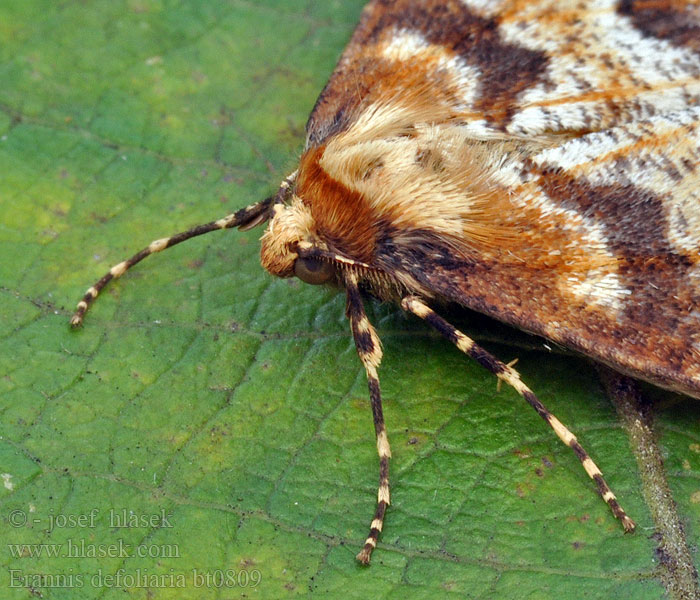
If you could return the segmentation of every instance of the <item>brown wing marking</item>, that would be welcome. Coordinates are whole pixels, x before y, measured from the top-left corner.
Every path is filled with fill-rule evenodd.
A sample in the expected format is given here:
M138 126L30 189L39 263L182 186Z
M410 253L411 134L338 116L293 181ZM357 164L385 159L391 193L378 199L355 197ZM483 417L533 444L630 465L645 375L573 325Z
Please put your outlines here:
M308 146L316 145L348 127L367 105L418 85L432 86L432 97L449 100L457 118L474 126L481 136L506 131L517 136L552 134L581 134L653 116L660 111L683 110L700 103L700 10L696 2L676 0L649 0L625 1L608 8L590 0L576 2L507 0L489 5L480 2L424 0L374 0L365 7L361 21L307 122ZM393 58L384 51L403 34L421 41L414 53ZM435 48L456 59L450 66L425 59L424 54L434 53ZM448 80L459 82L461 89L450 90Z
M363 12L360 23L328 83L318 99L307 124L309 145L319 144L328 137L344 130L356 116L358 108L372 100L393 95L397 86L409 89L417 83L436 82L439 76L434 64L428 63L423 70L419 61L411 61L409 72L404 72L401 65L382 58L381 49L395 34L406 31L418 33L428 43L442 48L445 52L458 57L481 72L480 84L482 88L473 112L488 113L495 125L504 125L516 108L518 96L525 90L546 80L548 58L544 52L531 50L500 38L497 20L476 15L458 0L376 0L369 3ZM435 94L441 94L438 85Z
M678 0L622 0L616 9L619 13L630 18L636 27L646 35L669 41L675 45L688 48L700 54L700 5Z

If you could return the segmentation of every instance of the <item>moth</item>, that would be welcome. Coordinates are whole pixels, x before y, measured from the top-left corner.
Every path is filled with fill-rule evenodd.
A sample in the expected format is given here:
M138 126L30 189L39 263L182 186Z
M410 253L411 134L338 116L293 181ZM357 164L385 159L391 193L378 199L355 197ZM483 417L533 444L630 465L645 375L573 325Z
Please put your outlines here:
M345 290L351 332L367 377L379 459L378 500L367 540L356 558L366 565L379 537L388 505L390 448L383 416L378 370L382 355L379 339L365 312L362 299L368 296L395 303L427 322L461 350L518 391L575 454L626 532L635 526L576 437L538 400L513 367L500 362L435 312L446 302L456 303L545 338L637 379L700 398L700 5L691 0L371 0L310 116L298 169L284 179L275 195L220 219L157 241L114 267L86 292L70 322L76 327L105 285L151 254L210 231L267 225L261 239L261 265L274 276L296 277L310 284L333 284Z

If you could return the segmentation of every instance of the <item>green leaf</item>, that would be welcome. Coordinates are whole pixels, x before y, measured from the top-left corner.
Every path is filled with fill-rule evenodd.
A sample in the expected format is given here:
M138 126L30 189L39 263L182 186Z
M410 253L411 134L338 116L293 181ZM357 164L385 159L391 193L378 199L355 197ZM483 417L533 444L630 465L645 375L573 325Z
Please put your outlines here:
M548 407L579 436L638 525L637 534L625 536L572 453L512 390L496 391L495 379L419 323L389 306L368 306L384 344L385 360L380 370L392 455L392 504L370 569L355 564L376 503L377 461L365 376L354 351L339 292L270 277L258 265L258 231L215 233L148 259L105 290L79 332L67 327L72 308L88 286L113 265L153 240L220 216L268 195L294 166L302 145L304 123L358 18L364 0L227 2L148 0L65 2L25 0L0 5L0 311L0 516L0 586L3 598L122 598L125 590L134 598L285 598L307 596L354 598L662 598L669 585L660 568L654 524L635 457L640 447L600 388L595 371L581 359L548 352L541 342L472 315L464 326L506 362L519 356L518 369ZM656 409L657 441L689 548L700 540L700 414L694 401L667 396ZM122 529L114 518L136 519Z

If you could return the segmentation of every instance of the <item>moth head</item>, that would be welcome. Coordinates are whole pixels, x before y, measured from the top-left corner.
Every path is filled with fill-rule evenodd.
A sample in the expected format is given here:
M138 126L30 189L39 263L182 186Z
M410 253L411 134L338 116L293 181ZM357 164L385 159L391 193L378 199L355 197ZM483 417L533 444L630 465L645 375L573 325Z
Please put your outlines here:
M261 262L264 268L272 274L284 278L294 276L309 284L322 284L334 280L336 269L332 259L326 255L327 249L324 244L314 233L314 221L309 207L294 194L288 204L281 202L274 205L268 226L261 239Z

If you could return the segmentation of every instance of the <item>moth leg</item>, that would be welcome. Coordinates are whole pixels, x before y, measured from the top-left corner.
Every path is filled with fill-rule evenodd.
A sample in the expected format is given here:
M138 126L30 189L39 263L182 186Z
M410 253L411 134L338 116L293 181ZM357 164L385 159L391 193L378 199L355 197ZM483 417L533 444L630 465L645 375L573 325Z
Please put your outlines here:
M478 345L472 340L438 315L417 297L409 296L402 300L402 307L426 321L445 337L456 345L459 349L506 383L514 388L550 426L564 443L572 449L581 462L587 474L595 481L598 491L613 513L621 522L626 533L635 530L635 523L624 511L606 482L600 470L570 431L551 413L547 409L529 388L522 382L518 373L511 367L503 363Z
M502 387L503 379L499 378L497 378L497 392L500 393ZM507 367L512 367L517 363L519 359L515 358L506 364Z
M369 564L372 552L376 546L379 535L382 530L385 513L390 501L388 470L391 453L384 421L379 381L377 372L382 356L379 338L366 315L355 275L350 273L344 277L347 294L346 313L350 321L351 328L357 351L366 371L374 423L379 461L379 481L377 507L370 528L370 532L362 549L356 556L357 560L363 564Z

